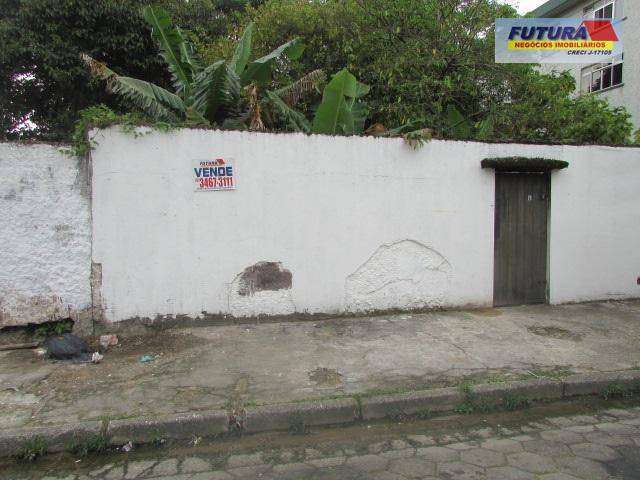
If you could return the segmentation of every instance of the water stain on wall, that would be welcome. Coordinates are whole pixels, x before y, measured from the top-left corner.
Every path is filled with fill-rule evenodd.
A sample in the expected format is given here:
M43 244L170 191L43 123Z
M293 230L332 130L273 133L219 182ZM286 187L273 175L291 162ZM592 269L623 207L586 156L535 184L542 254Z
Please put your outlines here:
M368 260L345 280L345 307L348 312L363 312L377 310L431 308L443 306L451 279L452 267L448 260L435 249L414 240L404 240L380 246Z

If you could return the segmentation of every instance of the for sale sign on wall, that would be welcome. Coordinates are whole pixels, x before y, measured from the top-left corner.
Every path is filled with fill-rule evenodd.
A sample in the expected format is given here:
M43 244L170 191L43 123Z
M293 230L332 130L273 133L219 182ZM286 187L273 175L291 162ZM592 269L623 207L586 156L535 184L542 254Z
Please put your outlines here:
M193 168L196 191L209 191L232 190L236 189L236 173L233 160L229 158L218 158L211 160L196 160Z

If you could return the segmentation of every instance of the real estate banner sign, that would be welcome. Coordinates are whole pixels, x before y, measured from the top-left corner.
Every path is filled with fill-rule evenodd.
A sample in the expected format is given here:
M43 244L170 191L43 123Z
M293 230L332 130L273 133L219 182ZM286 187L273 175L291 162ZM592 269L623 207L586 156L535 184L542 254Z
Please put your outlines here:
M590 63L609 62L623 52L620 37L620 24L612 20L598 19L534 18L500 18L496 20L495 37L495 59L497 63Z

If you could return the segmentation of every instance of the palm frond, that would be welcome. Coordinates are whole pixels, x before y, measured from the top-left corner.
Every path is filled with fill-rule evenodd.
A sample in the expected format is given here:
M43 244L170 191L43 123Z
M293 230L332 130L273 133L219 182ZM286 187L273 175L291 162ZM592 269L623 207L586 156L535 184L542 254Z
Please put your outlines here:
M193 108L210 121L214 121L219 109L228 101L228 93L225 87L226 73L226 66L225 61L221 60L206 67L195 79L193 93Z
M194 82L193 93L194 102L193 107L211 122L214 123L220 121L224 113L236 113L237 108L241 101L242 95L239 78L233 69L226 64L223 59L208 66L197 75Z
M304 115L290 106L274 91L267 91L266 94L269 104L272 108L283 120L288 130L292 131L309 133L311 130L311 125Z
M187 107L185 114L186 119L186 123L193 126L211 126L210 122L204 117L196 110L192 107Z
M274 91L275 93L282 98L285 103L290 106L294 106L306 95L314 91L319 91L320 86L326 81L326 73L321 69L317 69L305 75L296 81L289 85Z
M88 67L92 75L106 81L107 90L131 101L154 119L165 121L175 121L185 114L185 106L183 100L178 96L152 83L129 77L120 76L110 69L103 63L98 61L83 53L81 57Z
M249 114L246 112L237 116L226 118L222 124L222 128L226 130L238 130L243 131L248 129L246 124L249 117Z

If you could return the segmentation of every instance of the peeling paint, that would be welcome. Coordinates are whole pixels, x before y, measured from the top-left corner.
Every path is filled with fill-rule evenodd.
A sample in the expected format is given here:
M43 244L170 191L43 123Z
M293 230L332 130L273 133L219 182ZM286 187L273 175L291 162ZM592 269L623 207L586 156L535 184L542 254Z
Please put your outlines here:
M356 312L378 310L432 308L442 306L451 281L451 265L445 257L433 248L413 240L404 240L390 244L382 245L367 261L346 279L345 288L345 307L347 311Z
M236 317L248 317L260 315L286 315L294 313L296 309L291 292L293 274L288 270L283 268L280 262L259 262L247 268L233 280L229 288L228 301L230 313Z

